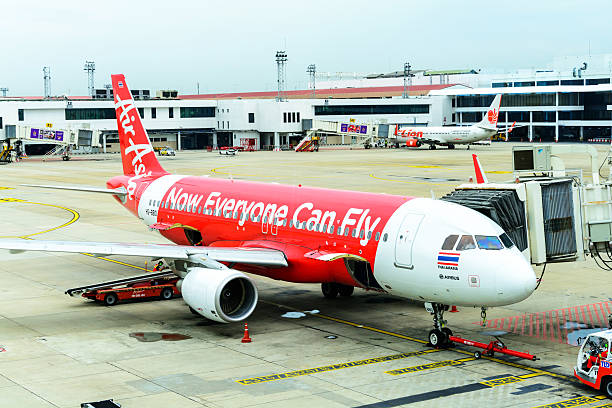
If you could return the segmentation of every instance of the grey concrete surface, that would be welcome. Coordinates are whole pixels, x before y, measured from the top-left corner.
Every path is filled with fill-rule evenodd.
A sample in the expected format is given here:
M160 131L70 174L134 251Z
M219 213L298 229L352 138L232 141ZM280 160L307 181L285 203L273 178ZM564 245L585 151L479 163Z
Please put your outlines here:
M553 374L571 376L578 348L553 341L510 333L502 337L510 347L535 353L542 359L533 363L500 356L500 361L467 360L463 364L392 376L385 371L471 357L453 350L443 351L243 386L238 380L428 349L422 344L368 328L372 328L424 340L432 323L422 304L358 290L351 298L324 300L317 285L301 285L255 277L262 301L248 321L253 343L241 344L243 324L213 324L191 314L182 300L123 303L111 308L63 294L67 288L142 273L131 267L81 255L34 253L10 254L2 250L0 261L0 354L0 407L77 407L81 402L112 398L126 407L238 407L250 406L283 407L340 407L384 403L415 407L456 406L532 407L582 396L594 397L599 394ZM454 149L322 151L315 153L275 152L242 153L234 157L204 152L179 152L176 157L161 158L162 164L170 172L367 191L439 197L473 176L471 153L478 153L491 182L511 180L511 144L499 143L488 146ZM163 238L149 230L110 198L93 194L22 187L20 183L56 183L101 186L121 169L119 155L96 155L65 162L30 160L0 167L0 237L28 236L32 239L83 240L165 243ZM610 300L611 273L599 270L590 259L584 262L549 265L542 286L526 301L507 307L489 310L489 320ZM461 309L459 313L445 315L451 327L460 335L482 341L490 341L478 324L479 309ZM492 377L526 375L543 366L548 373L501 386L458 392ZM192 337L182 341L139 342L129 334L136 332L179 333ZM368 327L357 327L311 314L299 319L282 318L286 311L319 309L321 314ZM585 155L562 155L568 168L582 168L587 175L590 164ZM450 388L455 394L417 401L414 396L425 393L431 398ZM117 257L121 261L144 268L146 259ZM73 210L81 218L66 227L53 229L72 220ZM596 400L582 406L597 406L606 402Z

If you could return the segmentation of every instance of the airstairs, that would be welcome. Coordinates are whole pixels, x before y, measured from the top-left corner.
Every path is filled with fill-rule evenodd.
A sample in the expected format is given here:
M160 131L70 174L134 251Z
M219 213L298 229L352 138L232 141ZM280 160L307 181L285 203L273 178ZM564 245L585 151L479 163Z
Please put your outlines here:
M305 137L299 142L295 149L296 152L313 151L318 151L319 141L319 136L317 136L317 129L310 129L307 133Z
M45 161L50 158L56 156L61 156L64 161L65 159L65 161L70 159L69 152L69 146L65 144L58 144L52 149L44 155L42 160Z

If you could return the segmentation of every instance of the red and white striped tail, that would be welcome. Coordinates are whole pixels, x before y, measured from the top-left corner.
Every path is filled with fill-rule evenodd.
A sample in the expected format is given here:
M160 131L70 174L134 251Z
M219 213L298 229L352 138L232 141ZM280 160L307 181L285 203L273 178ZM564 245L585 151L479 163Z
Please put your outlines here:
M488 181L484 171L476 154L472 154L475 171L476 179L477 184L484 184L488 183Z

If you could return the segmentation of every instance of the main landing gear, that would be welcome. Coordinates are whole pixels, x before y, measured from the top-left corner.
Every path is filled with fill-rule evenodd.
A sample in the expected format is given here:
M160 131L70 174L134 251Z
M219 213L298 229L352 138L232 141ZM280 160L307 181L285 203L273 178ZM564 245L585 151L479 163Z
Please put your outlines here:
M436 145L434 144L430 144L429 146L429 150L434 150L436 149Z
M434 328L429 333L429 343L432 347L439 348L445 348L449 347L454 343L449 339L453 334L451 330L446 325L447 321L443 319L444 310L445 311L449 310L449 306L438 303L432 303L426 302L425 307L428 312L432 314L433 318Z
M354 291L354 287L349 285L345 285L337 283L331 282L321 283L321 289L323 294L325 298L331 299L335 298L339 295L343 297L348 297L352 295Z

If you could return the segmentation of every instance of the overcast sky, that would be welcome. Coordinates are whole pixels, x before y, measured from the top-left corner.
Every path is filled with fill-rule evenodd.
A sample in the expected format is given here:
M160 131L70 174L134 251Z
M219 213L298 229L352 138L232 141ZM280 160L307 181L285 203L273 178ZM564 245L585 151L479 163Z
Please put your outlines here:
M87 77L82 68L86 60L96 61L95 85L100 88L110 81L110 73L125 73L132 89L178 89L182 94L195 93L198 81L201 93L272 90L276 87L275 50L287 49L287 89L307 87L306 65L315 63L319 72L384 72L402 69L404 62L409 61L414 69L444 69L467 68L500 71L544 66L557 56L587 54L589 45L592 54L612 53L611 1L522 0L502 1L439 0L397 1L327 0L241 1L114 1L23 0L2 2L0 9L0 87L10 87L9 95L43 95L43 66L51 66L51 94L87 95Z

